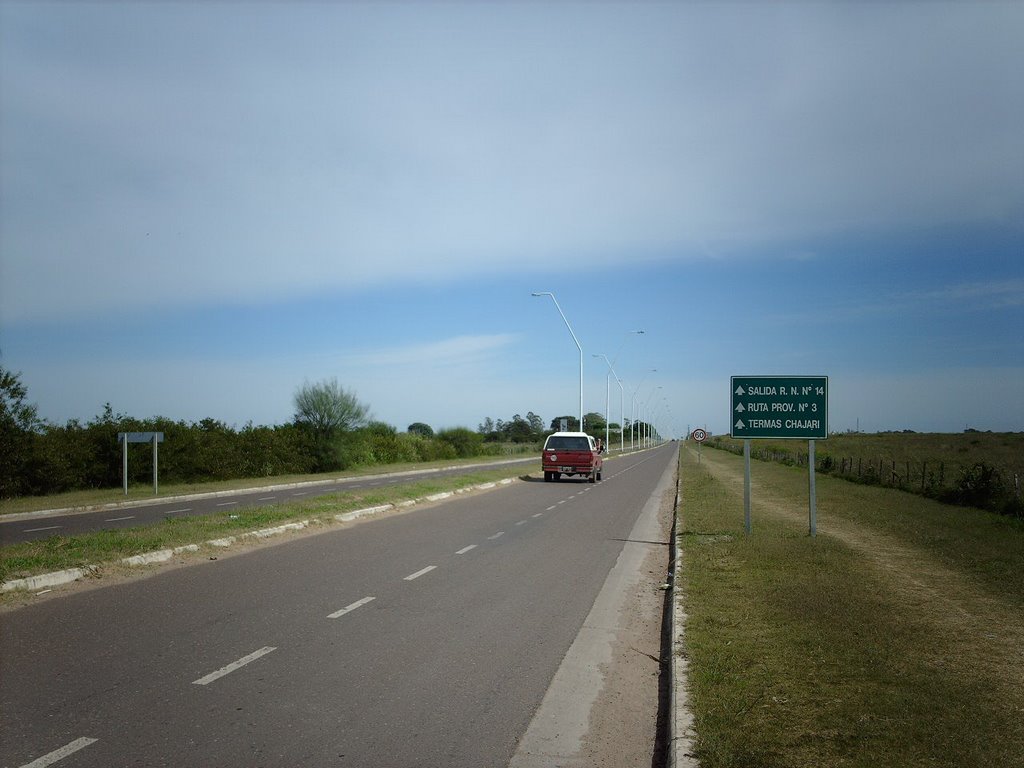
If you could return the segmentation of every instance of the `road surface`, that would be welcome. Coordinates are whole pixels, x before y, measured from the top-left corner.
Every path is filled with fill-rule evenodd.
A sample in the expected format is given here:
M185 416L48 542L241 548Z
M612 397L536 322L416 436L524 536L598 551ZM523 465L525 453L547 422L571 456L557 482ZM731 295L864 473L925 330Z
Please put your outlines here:
M654 489L674 464L677 450L674 445L608 462L602 484L529 482L344 529L296 538L188 567L162 570L151 577L70 594L4 613L0 638L0 766L357 766L507 766Z
M200 516L246 507L257 507L340 492L415 483L425 479L469 473L514 464L532 468L531 462L539 465L539 457L495 463L468 465L433 471L421 470L383 475L350 477L331 482L311 482L289 487L265 488L214 495L210 493L203 498L174 497L86 512L79 511L54 514L19 514L0 517L0 546L47 538L55 535L70 536L95 531L155 524L171 517Z

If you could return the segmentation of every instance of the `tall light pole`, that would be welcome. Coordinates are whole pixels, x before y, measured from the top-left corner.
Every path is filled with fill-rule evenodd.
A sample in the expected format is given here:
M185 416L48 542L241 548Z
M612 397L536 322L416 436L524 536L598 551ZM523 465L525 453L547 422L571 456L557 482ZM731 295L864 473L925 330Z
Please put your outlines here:
M533 292L532 296L536 297L543 296L550 296L556 307L571 335L579 351L580 380L579 391L579 428L581 432L584 431L583 419L584 413L583 406L584 360L582 347L560 307L553 293L549 292Z
M645 432L643 439L643 447L650 447L650 409L649 407L650 399L658 389L663 388L658 386L651 389L649 394L643 404L644 423L642 432Z
M644 330L627 331L613 359L609 364L612 373L615 377L620 390L620 453L624 453L624 392L623 383L614 370L614 366L618 358L627 339L632 335L641 335L646 334ZM606 391L609 387L608 382L606 377ZM606 441L607 439L607 429L606 431Z
M645 434L644 439L644 448L649 447L649 443L651 442L651 424L650 426L651 412L649 406L650 401L658 389L662 389L661 385L653 388L643 405L643 413L645 414L644 427Z
M649 374L645 374L645 375L635 389L631 397L631 417L632 421L631 426L631 451L634 447L634 441L636 417L636 395ZM650 369L648 373L656 373L658 369Z
M605 449L608 450L609 442L610 400L610 377L615 374L611 363L608 359L606 355L600 354L595 354L591 357L599 358L603 358L608 366L609 372L606 376L606 426ZM621 424L620 431L621 433Z

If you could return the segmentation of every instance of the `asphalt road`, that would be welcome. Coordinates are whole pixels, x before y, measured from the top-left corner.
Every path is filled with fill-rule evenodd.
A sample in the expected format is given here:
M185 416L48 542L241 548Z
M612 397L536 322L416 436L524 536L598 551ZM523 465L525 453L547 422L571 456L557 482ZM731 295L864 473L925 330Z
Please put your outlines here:
M528 482L335 531L305 536L187 567L161 570L151 577L73 593L5 613L0 619L0 766L350 766L404 768L415 766L507 766L559 666L616 561L643 506L677 454L673 445L608 462L602 484Z
M88 512L32 513L0 517L0 546L46 538L56 535L70 536L95 531L154 524L173 516L177 517L206 515L242 507L255 507L361 488L384 487L418 482L426 478L468 473L518 463L533 468L531 461L539 466L539 457L497 463L477 464L433 471L415 471L385 475L346 478L328 483L308 483L295 487L232 492L200 498L182 497L140 502Z

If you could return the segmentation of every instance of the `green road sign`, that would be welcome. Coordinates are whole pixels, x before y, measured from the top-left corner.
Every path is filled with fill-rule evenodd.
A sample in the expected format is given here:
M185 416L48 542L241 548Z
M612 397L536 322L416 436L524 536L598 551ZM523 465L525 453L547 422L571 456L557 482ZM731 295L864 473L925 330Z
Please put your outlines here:
M828 408L828 376L733 376L731 380L731 437L739 439L796 439L815 440L828 438L827 412Z

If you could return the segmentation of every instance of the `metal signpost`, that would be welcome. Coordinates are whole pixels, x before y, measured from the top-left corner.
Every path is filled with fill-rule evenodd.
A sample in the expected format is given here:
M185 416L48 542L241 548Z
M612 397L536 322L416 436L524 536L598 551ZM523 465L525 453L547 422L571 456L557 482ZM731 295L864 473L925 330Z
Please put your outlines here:
M705 430L699 428L692 431L692 438L698 443L698 464L701 464L701 454L702 444L707 438L707 434Z
M828 438L828 376L733 376L730 381L731 403L730 421L732 438L744 440L745 481L744 497L746 532L751 534L750 491L750 439L799 439L808 441L809 485L809 531L813 538L816 533L815 440Z
M124 494L128 496L128 443L152 443L153 469L153 491L155 496L158 492L158 443L164 441L164 432L123 432L118 434L118 441L123 447L123 484Z

